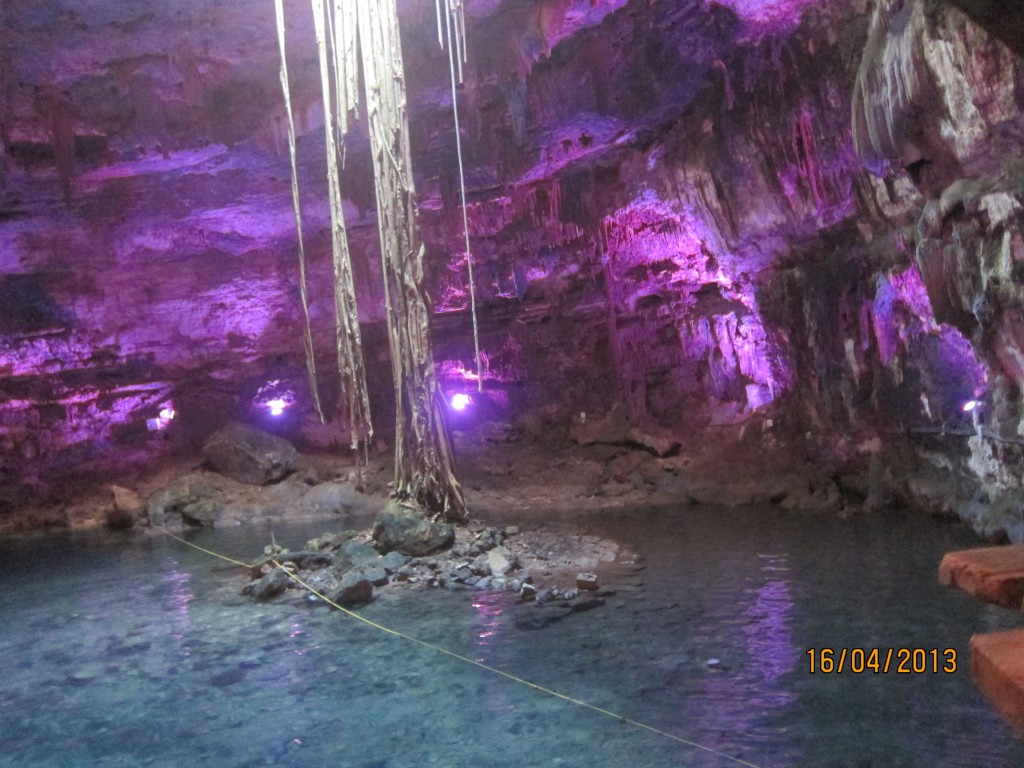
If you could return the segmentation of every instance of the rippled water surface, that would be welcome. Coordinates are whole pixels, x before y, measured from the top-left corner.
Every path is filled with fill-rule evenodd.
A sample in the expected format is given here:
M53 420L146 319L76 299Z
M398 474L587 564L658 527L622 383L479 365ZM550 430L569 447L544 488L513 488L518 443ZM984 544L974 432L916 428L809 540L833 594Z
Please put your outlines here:
M940 767L1024 766L1024 746L991 711L969 681L968 641L971 633L1024 625L1017 614L982 605L936 584L936 566L944 551L978 544L960 528L922 519L852 520L760 510L696 509L599 518L587 524L593 531L616 538L641 553L643 571L621 579L607 605L537 630L518 629L507 595L394 589L361 612L377 622L706 747L689 746L553 697L310 604L255 604L237 595L241 577L202 554L166 538L88 534L0 542L0 660L0 766L332 766L388 768L435 766L725 767L738 765L715 751L759 766ZM807 648L954 648L959 656L955 674L809 674ZM193 540L247 560L269 540L266 529L202 531ZM296 547L325 526L276 528L277 541Z

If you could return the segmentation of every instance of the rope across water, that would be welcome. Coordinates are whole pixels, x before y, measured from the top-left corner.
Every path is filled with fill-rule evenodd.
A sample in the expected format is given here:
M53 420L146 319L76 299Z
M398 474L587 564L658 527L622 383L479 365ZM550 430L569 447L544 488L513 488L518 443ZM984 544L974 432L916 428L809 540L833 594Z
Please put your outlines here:
M306 582L294 572L283 567L275 558L268 563L280 569L300 587L352 619L386 634L431 650L550 696L613 719L619 722L654 734L690 748L708 753L745 768L765 768L666 731L533 682L518 676L380 624L334 602ZM254 564L238 560L195 544L160 526L153 526L156 530L193 549L237 566L252 569Z

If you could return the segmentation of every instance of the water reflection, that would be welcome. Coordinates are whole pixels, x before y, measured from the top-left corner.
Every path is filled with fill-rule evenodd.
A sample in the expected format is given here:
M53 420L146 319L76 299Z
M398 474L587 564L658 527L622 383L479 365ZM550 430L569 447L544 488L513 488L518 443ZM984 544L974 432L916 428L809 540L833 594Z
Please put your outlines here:
M305 654L306 650L300 643L306 634L306 631L297 619L293 619L290 624L289 635L290 640L296 641L296 647L291 651L296 655L301 656Z
M791 616L794 605L790 592L788 554L771 555L762 554L758 556L763 560L761 571L767 580L757 591L754 603L746 609L745 614L750 620L743 628L747 638L747 649L752 663L759 668L765 681L773 681L795 668L800 658L798 649L794 646L791 629ZM791 695L780 693L779 706L793 699Z
M476 612L474 625L476 654L474 658L478 663L490 663L493 659L495 651L500 639L503 626L503 615L506 596L501 593L482 592L473 596L472 605Z
M165 597L163 601L164 611L172 628L171 635L174 640L182 642L181 654L187 657L191 651L185 635L193 628L189 605L195 596L190 587L192 576L188 571L180 570L181 566L174 558L167 557L165 561L166 569L162 575L162 582L166 587Z

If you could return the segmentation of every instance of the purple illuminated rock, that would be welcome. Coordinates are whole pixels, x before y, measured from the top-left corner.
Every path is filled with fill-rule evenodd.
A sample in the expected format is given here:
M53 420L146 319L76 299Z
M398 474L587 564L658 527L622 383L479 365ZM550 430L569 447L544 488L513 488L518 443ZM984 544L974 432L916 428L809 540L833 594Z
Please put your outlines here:
M239 482L255 485L264 485L281 479L291 471L297 452L290 442L249 425L233 422L214 433L207 441L203 448L203 455L218 472Z

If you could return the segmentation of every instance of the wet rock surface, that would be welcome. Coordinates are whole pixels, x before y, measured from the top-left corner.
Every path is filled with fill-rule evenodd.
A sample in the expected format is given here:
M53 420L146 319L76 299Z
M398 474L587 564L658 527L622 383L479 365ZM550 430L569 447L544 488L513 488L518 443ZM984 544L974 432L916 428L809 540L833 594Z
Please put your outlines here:
M455 537L455 529L451 524L426 520L422 514L395 501L390 501L385 509L378 515L373 528L373 538L382 554L393 551L410 556L428 555L451 546Z
M517 594L515 626L524 629L540 629L566 617L600 607L616 590L601 583L602 578L596 571L619 575L637 567L636 557L615 542L566 525L538 527L527 531L516 525L490 526L477 523L453 529L451 547L423 556L408 556L393 549L383 552L372 532L351 530L325 534L306 543L304 550L293 553L270 544L251 572L252 580L242 588L242 593L263 601L276 599L317 601L323 599L349 609L370 602L378 589L444 589L452 591L479 590Z

